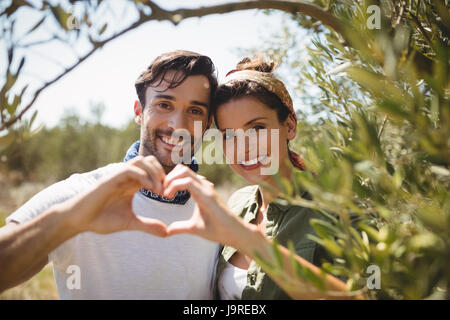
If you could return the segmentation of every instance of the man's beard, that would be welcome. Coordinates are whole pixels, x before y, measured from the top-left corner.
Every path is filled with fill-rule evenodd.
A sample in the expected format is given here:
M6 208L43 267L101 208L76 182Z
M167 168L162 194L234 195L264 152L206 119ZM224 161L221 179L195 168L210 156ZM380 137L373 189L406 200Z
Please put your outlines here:
M174 163L171 156L172 152L165 150L158 150L157 144L160 136L172 136L173 130L145 130L141 134L141 148L138 153L143 156L147 156L152 155L157 159L165 171L167 173L171 171L178 163ZM194 146L194 137L191 136L191 141L189 162L191 159L196 149ZM190 162L186 164L189 166Z

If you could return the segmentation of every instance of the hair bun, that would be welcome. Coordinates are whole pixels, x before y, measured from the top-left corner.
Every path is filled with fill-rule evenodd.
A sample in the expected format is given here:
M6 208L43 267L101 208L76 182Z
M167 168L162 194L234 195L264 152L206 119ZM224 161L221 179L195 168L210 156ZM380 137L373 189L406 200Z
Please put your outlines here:
M237 65L236 69L239 70L253 70L255 71L271 73L275 70L277 66L274 61L270 60L266 60L263 56L257 56L253 58L252 59L248 57L243 58Z

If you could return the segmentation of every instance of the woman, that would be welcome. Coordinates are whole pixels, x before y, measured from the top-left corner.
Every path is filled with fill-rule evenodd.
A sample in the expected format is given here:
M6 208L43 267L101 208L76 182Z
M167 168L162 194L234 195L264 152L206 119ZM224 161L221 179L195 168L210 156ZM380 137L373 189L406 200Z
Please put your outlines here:
M306 170L301 157L290 150L287 143L296 136L296 118L291 99L283 83L273 76L274 62L267 63L260 59L251 60L247 58L239 63L236 69L229 72L217 91L215 105L213 112L217 126L223 133L224 152L233 170L253 185L239 190L229 199L228 206L223 204L215 192L212 184L185 167L180 165L167 175L164 185L164 196L171 197L179 190L189 190L197 203L197 209L190 220L176 222L168 227L168 235L180 233L190 233L224 244L219 260L215 282L215 294L222 299L279 299L294 298L303 299L356 297L345 293L347 289L344 283L333 276L327 275L325 281L326 293L318 290L309 283L302 281L296 276L291 264L289 251L285 247L289 239L293 241L296 254L295 259L303 266L319 276L320 272L316 265L320 265L324 257L324 251L314 242L305 236L314 232L309 223L310 218L318 218L312 210L294 205L281 205L271 201L277 195L264 188L260 188L257 184L266 184L276 187L273 175L262 174L263 170L269 168L275 161L279 162L279 173L290 180L294 170ZM238 148L235 137L231 132L238 129L255 130L258 136L265 128L269 134L266 140L258 139L258 146L265 151L249 159L250 147ZM276 265L272 239L277 238L285 272L293 279L298 280L294 287L288 279L268 268L259 266L254 259L259 257L269 264ZM274 140L269 138L274 131L278 134L278 139ZM262 140L267 148L261 148ZM284 162L277 159L291 159ZM330 294L338 291L342 294Z

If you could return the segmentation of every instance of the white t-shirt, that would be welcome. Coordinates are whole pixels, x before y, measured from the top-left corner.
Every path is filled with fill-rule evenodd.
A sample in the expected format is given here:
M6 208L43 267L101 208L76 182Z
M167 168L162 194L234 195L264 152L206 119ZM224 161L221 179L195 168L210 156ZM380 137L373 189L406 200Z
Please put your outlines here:
M239 268L228 262L227 263L218 281L218 288L221 300L240 300L242 296L243 291L247 283L247 270Z
M181 234L166 238L161 238L138 231L124 231L105 235L88 232L79 234L63 243L49 254L49 261L53 261L53 270L60 299L211 299L213 295L213 279L219 248L218 244L193 235ZM54 204L63 202L95 183L101 178L117 171L124 163L114 163L87 173L76 174L41 191L6 219L6 223L12 220L22 223L35 217ZM185 205L164 203L148 198L138 192L133 196L132 209L137 215L158 219L167 225L174 221L188 219L192 216L195 204L191 197Z

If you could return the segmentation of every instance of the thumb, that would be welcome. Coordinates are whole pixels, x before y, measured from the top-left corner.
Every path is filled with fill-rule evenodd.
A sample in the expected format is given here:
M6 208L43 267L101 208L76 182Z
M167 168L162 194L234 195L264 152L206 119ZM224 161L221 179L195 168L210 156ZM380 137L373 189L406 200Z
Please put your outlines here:
M178 234L186 233L190 234L195 233L195 225L193 221L189 220L185 220L183 221L176 221L170 224L167 229L167 235L170 236Z
M128 225L128 230L133 230L145 232L159 237L167 237L167 227L164 223L159 220L140 216L135 216L130 222L129 227Z

